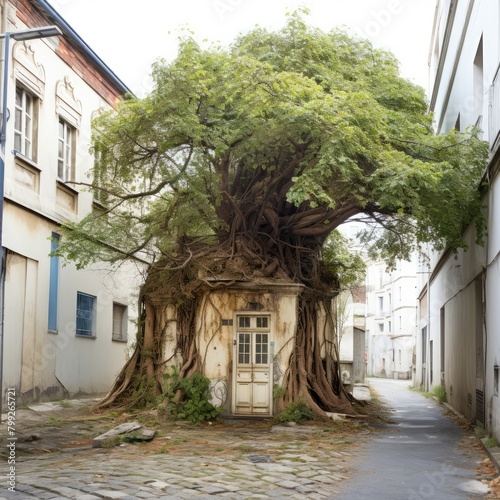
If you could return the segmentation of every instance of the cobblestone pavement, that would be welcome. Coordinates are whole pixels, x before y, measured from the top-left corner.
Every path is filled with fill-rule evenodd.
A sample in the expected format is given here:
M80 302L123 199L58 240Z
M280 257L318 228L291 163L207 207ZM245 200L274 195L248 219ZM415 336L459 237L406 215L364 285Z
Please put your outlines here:
M272 426L270 422L256 422L234 421L224 425L198 426L178 423L162 424L159 436L149 443L124 445L108 449L91 447L91 437L116 425L117 421L90 419L91 424L78 416L68 418L64 411L55 412L48 409L44 415L38 408L38 421L27 410L22 419L24 423L15 461L15 491L8 491L9 476L0 487L0 499L74 499L85 500L108 499L136 499L157 498L161 499L210 498L217 496L236 499L278 498L328 498L336 493L339 482L348 478L348 461L353 449L370 434L370 427L364 423L345 422L290 426ZM64 440L57 441L57 436L65 436Z
M56 457L41 456L22 462L18 469L17 493L4 494L3 498L53 499L66 498L85 500L110 499L132 499L159 498L163 499L210 498L214 495L226 498L324 498L335 494L337 482L345 478L345 468L326 456L324 460L313 462L311 457L304 456L304 462L283 460L267 463L253 463L247 458L228 459L217 457L172 456L160 455L141 457L120 453L98 452L86 452L75 455L63 453Z
M156 412L129 415L95 414L81 402L69 402L64 405L53 404L32 406L18 411L16 415L14 464L15 472L9 476L9 459L11 451L5 446L0 450L2 470L0 484L0 499L70 499L87 500L110 499L160 499L213 498L252 499L265 498L288 499L312 499L337 498L341 491L348 492L352 483L349 479L358 477L356 471L374 442L394 437L395 430L386 425L392 415L370 401L364 409L377 417L313 423L293 426L275 425L267 421L232 420L220 425L194 425L163 420ZM112 448L92 448L92 439L124 422L134 420L158 430L157 438L148 443L123 444ZM9 443L4 419L0 431L1 443ZM369 498L382 498L374 490ZM466 438L475 442L473 435Z

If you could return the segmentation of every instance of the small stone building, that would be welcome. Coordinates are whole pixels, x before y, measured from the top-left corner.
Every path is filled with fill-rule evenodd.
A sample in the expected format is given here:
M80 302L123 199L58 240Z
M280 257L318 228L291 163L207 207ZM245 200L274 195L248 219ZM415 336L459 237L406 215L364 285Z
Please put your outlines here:
M202 359L204 374L211 380L212 403L216 406L223 407L226 414L271 416L276 412L273 403L273 388L281 386L294 344L294 338L297 327L299 297L303 286L289 282L273 280L241 281L228 281L226 287L221 279L213 281L213 291L209 290L201 301L196 316L197 347ZM171 320L167 337L165 359L171 359L170 364L175 364L175 349L176 341L175 322ZM172 319L175 314L173 307L168 314ZM331 335L334 329L327 329Z

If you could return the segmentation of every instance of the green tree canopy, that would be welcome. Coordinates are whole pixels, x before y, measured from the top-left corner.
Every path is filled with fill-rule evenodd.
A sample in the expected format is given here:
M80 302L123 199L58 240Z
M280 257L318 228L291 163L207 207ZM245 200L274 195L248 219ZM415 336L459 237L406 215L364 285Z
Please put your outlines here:
M216 242L226 241L234 248L241 242L264 258L261 268L287 267L307 255L306 247L314 254L330 232L350 217L361 214L385 227L371 242L385 258L404 257L421 241L455 249L463 246L462 232L473 219L483 234L478 183L485 165L486 149L473 130L434 136L423 89L400 77L395 56L341 30L326 32L306 25L301 14L294 13L282 30L273 33L259 27L236 40L229 48L211 47L205 50L190 39L182 41L176 60L156 64L153 72L155 88L147 98L127 100L95 122L93 147L98 159L91 182L106 211L95 211L67 232L60 251L83 266L94 260L119 260L127 256L146 256L152 260L179 253L179 241L185 238ZM306 279L312 270L284 269L285 273ZM304 252L291 251L289 246L304 243Z
M486 163L487 149L475 130L434 135L423 89L401 77L395 56L339 29L326 32L307 25L301 13L293 13L280 31L272 32L259 27L235 40L231 46L202 48L190 38L183 40L175 60L154 65L154 90L144 99L129 98L94 122L93 146L97 161L89 183L102 207L67 229L58 251L82 267L96 260L117 261L138 256L151 264L142 297L161 294L162 301L151 301L148 314L167 299L178 307L177 342L183 359L182 376L201 368L192 326L198 292L209 277L243 277L257 279L283 279L303 284L294 352L283 384L289 401L308 396L307 403L316 410L334 409L342 390L326 372L315 320L321 295L339 287L339 277L349 266L341 246L327 239L338 226L357 215L378 228L367 235L373 250L388 261L407 256L422 242L431 242L438 248L457 249L465 245L461 234L474 221L479 238L484 233L479 182ZM134 373L143 371L162 380L151 366L162 367L161 347L152 362L152 349L163 344L149 339L147 357L139 334L138 349L117 382L115 394L125 393Z

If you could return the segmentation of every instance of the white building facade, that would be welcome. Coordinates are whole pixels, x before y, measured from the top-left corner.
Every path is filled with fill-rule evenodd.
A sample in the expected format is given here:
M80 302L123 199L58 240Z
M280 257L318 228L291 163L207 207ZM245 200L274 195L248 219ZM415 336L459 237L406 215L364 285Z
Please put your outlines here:
M13 32L46 25L58 25L63 36L25 41L11 41L7 89L8 118L6 136L3 241L5 260L3 305L4 317L2 348L2 395L9 389L15 389L19 403L106 392L124 363L134 336L134 319L137 315L136 296L138 273L133 265L116 269L103 265L81 271L71 264L63 266L59 258L48 256L58 243L61 224L78 220L95 208L91 194L78 184L91 181L87 174L95 162L89 151L92 119L104 110L112 108L128 89L46 1L38 0L6 1L2 2L1 32Z
M416 333L417 260L415 255L411 261L398 261L394 270L388 271L384 262L370 262L367 267L366 286L367 295L366 318L367 352L367 372L369 376L405 379L411 379L413 370L413 349Z
M364 382L366 375L366 338L365 325L366 303L366 292L364 283L350 289L341 291L339 295L335 298L334 307L336 322L336 329L339 348L339 356L341 367L341 371L347 370L348 374L344 372L344 378L347 378L351 384Z
M500 403L498 393L498 383L500 359L500 310L496 305L500 292L500 272L498 258L500 254L500 186L497 174L498 166L500 119L500 81L498 76L500 59L500 4L495 0L439 0L437 4L430 54L430 108L434 113L437 133L446 132L453 128L463 131L469 125L478 125L483 131L483 138L490 144L490 164L484 176L490 187L484 200L488 228L484 246L475 245L476 236L473 228L469 228L464 236L469 250L453 255L446 253L432 256L430 263L421 265L417 344L416 348L417 362L414 383L431 390L438 385L444 386L449 403L471 421L482 424L492 433L500 438Z

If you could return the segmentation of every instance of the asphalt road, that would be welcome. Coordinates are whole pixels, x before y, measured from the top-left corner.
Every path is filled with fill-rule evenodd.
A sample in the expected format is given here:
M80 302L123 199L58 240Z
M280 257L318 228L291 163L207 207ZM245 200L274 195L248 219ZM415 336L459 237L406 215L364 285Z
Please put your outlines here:
M467 444L467 440L475 440L437 402L409 389L410 381L403 381L387 379L369 379L371 386L392 411L389 424L384 424L382 433L377 435L356 454L356 463L351 463L351 480L342 482L341 493L330 498L350 500L394 500L410 500L437 499L442 500L479 499L484 498L487 490L483 484L476 479L476 467L485 456Z

